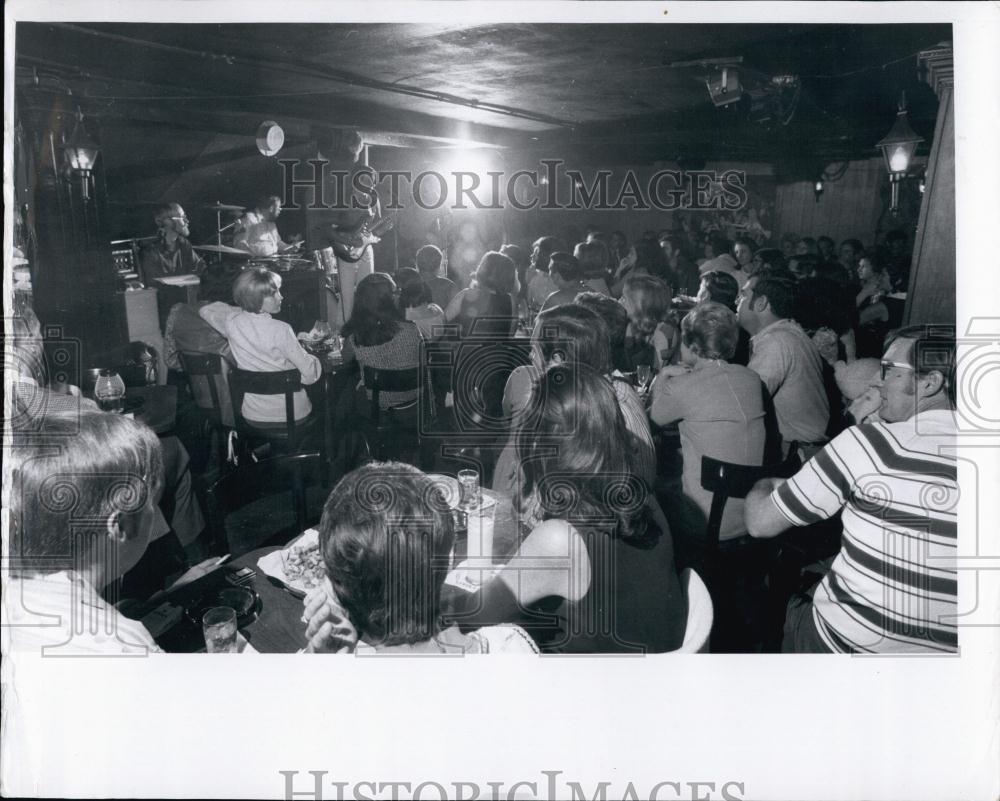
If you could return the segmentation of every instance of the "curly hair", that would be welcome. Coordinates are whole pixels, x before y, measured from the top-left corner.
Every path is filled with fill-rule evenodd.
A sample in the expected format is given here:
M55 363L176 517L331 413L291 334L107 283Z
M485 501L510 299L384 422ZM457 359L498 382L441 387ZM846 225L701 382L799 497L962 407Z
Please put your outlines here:
M387 646L423 642L439 632L440 596L454 539L454 525L444 492L432 479L413 466L397 462L367 464L343 477L328 496L319 526L320 548L331 584L359 634L371 643Z

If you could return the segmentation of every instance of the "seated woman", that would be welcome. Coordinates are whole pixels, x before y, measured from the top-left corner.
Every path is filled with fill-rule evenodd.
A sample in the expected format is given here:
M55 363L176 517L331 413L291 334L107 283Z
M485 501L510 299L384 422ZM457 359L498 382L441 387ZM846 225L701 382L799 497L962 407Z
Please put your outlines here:
M518 321L518 285L514 261L498 252L492 250L483 256L473 276L472 285L455 296L446 311L447 322L458 324L459 334L451 386L456 413L463 416L458 427L481 425L492 426L501 419L501 400L505 383L510 372L510 365L520 358L520 351L503 348L502 343L514 337ZM489 363L491 369L481 369Z
M524 420L517 434L517 453L521 468L520 501L522 522L530 531L506 566L453 616L463 630L504 622L516 623L531 633L543 651L567 653L658 653L677 649L683 640L688 606L675 569L673 543L668 528L655 525L647 484L634 474L629 454L619 444L627 439L626 425L613 390L605 378L584 365L560 364L549 368L533 390L531 418Z
M870 357L881 358L884 341L888 329L889 313L883 298L892 290L891 280L888 273L878 260L870 256L865 256L859 260L858 275L861 286L856 295L857 319L856 329L857 353L858 357Z
M429 341L442 335L442 328L445 324L444 310L433 302L431 289L422 279L419 272L411 268L401 268L396 275L396 282L399 289L399 307L407 321L415 322L424 339Z
M735 313L739 293L741 288L736 279L729 273L721 271L708 271L702 275L699 289L696 299L696 303L713 302L720 303ZM728 361L735 364L747 366L750 356L750 335L744 328L738 327L738 341L733 355Z
M442 490L416 467L396 462L368 464L343 477L328 497L319 527L320 547L327 569L328 585L309 594L304 601L308 652L335 652L372 651L388 654L538 653L533 641L517 626L495 626L463 634L456 626L443 626L440 614L442 587L447 573L454 540L453 519Z
M462 338L477 337L508 337L514 334L517 325L518 313L517 295L519 290L514 262L496 250L485 253L473 274L470 287L459 292L448 305L445 314L448 322L459 323Z
M511 421L511 430L516 433L522 417L531 413L529 405L534 384L550 366L566 363L588 365L610 382L626 423L627 436L624 442L636 475L651 486L655 478L656 458L654 445L647 417L641 399L629 382L620 377L613 377L610 359L610 332L600 315L578 303L571 303L539 313L531 338L531 365L517 368L512 372L504 390L503 407L505 418ZM493 490L514 493L518 482L514 434L500 455L494 475ZM610 304L618 305L611 298L606 298Z
M347 342L345 350L352 354L362 366L388 370L419 368L422 337L416 324L405 320L396 303L396 283L385 273L374 273L367 276L357 285L352 315L341 331ZM406 391L380 392L379 407L384 409L414 405L419 397L419 389ZM371 392L365 389L367 399L371 401ZM362 379L358 386L359 391L364 387ZM363 410L367 413L368 407L363 405Z
M240 369L258 372L273 372L296 369L300 372L302 384L314 384L322 374L321 362L303 349L291 327L287 323L271 318L281 310L281 276L263 267L254 267L244 270L233 283L233 298L238 308L220 302L208 304L199 310L200 316L228 339L234 360ZM249 424L285 424L285 396L246 393L242 403L242 415ZM294 416L297 422L310 416L312 406L303 389L294 394Z
M671 298L670 287L661 280L649 275L630 275L624 282L621 301L628 313L630 322L626 337L626 349L629 351L651 345L653 349L653 369L657 371L675 361L679 338L677 328L669 320Z
M4 651L34 651L46 656L105 654L141 655L159 649L141 623L127 619L101 598L101 591L137 564L148 546L163 480L163 464L158 436L149 428L121 415L84 410L70 413L47 413L44 437L30 427L12 429L10 523L10 578L4 588Z
M730 463L755 466L763 464L765 440L765 389L758 375L746 367L727 363L736 345L738 325L734 313L720 304L708 302L697 305L683 320L681 330L681 365L666 368L653 384L653 400L649 412L652 423L662 426L679 421L683 462L682 497L669 507L676 513L670 519L676 535L696 542L703 541L713 494L701 487L701 460L704 455ZM745 534L742 499L730 499L726 505L720 532L720 542Z
M601 241L594 241L577 243L572 254L580 264L582 275L582 280L587 284L587 289L607 296L611 294L606 278L610 261L610 254L606 245Z
M543 312L563 304L572 303L578 293L591 289L583 279L582 267L576 258L567 252L554 252L550 258L549 273L556 290L546 298L541 308Z

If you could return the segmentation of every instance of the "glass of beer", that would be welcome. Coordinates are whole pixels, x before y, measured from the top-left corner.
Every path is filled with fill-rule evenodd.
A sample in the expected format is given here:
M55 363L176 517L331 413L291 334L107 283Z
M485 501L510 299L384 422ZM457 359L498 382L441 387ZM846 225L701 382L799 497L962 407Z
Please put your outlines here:
M212 607L205 612L202 618L203 631L208 653L237 653L237 622L235 610L230 607Z
M112 369L102 369L95 384L94 393L95 399L102 411L120 413L124 406L125 385L120 375Z

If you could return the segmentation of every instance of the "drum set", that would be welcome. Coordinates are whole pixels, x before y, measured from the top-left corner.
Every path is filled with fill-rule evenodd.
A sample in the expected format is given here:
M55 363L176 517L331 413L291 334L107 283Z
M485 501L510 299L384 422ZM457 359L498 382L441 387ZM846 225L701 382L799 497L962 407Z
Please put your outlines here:
M224 260L239 260L245 262L240 268L262 266L282 273L315 269L321 270L331 277L337 275L337 265L333 248L329 247L314 251L311 258L307 258L297 253L288 252L269 256L260 256L222 243L223 234L237 225L238 219L224 226L222 222L223 213L238 217L245 211L245 207L221 202L202 207L217 214L216 244L194 245L196 251L213 254L220 262Z

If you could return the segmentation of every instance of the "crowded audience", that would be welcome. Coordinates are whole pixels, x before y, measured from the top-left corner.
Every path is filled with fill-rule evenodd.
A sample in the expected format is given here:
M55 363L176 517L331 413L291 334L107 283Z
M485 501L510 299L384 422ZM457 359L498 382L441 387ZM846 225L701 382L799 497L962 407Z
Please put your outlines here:
M906 291L910 273L906 233L892 230L879 245L821 234L704 226L690 213L665 230L608 231L593 223L556 229L529 242L484 241L465 271L450 271L448 238L418 246L393 274L377 271L359 281L333 369L348 375L352 398L322 409L323 431L334 440L354 431L349 412L367 414L372 399L363 370L417 370L434 390L381 391L381 409L417 409L425 396L446 421L442 448L412 464L341 455L317 526L323 580L308 588L295 625L302 652L371 654L660 653L681 649L691 628L685 575L701 574L715 606L712 650L880 653L956 651L954 566L913 557L920 547L952 557L955 546L955 459L944 454L955 433L955 331L932 326L902 328L893 294ZM12 632L17 646L93 653L158 651L157 639L118 602L138 564L168 558L162 540L177 541L181 569L210 554L183 444L119 414L103 413L79 389L49 381L36 320L33 332L8 341L19 366L6 390L19 416L13 439L11 526L14 581L33 612L69 617L81 602L108 622L110 636L25 626ZM197 393L195 376L183 376L185 353L216 354L235 367L256 372L298 371L302 386L292 402L297 422L317 416L306 388L325 393L330 364L304 347L282 315L281 275L253 264L230 275L201 262L190 248L187 218L177 203L157 211L158 238L141 256L148 277L190 272L204 276L201 302L175 305L165 319L165 362L180 392ZM475 582L455 564L471 538L470 515L431 473L454 474L472 464L480 473L482 497L507 503L509 541ZM280 199L267 196L235 226L240 247L267 256L291 249L277 233ZM284 397L246 393L239 410L248 423L264 426L285 422ZM34 498L52 495L57 478L77 497L84 528ZM74 550L81 554L74 568L54 567L50 557ZM423 438L418 414L392 419ZM425 372L428 353L444 354L441 367ZM111 491L117 473L131 482L128 493ZM306 446L320 450L320 428L306 433ZM59 450L46 445L72 428ZM796 580L786 587L788 559Z

